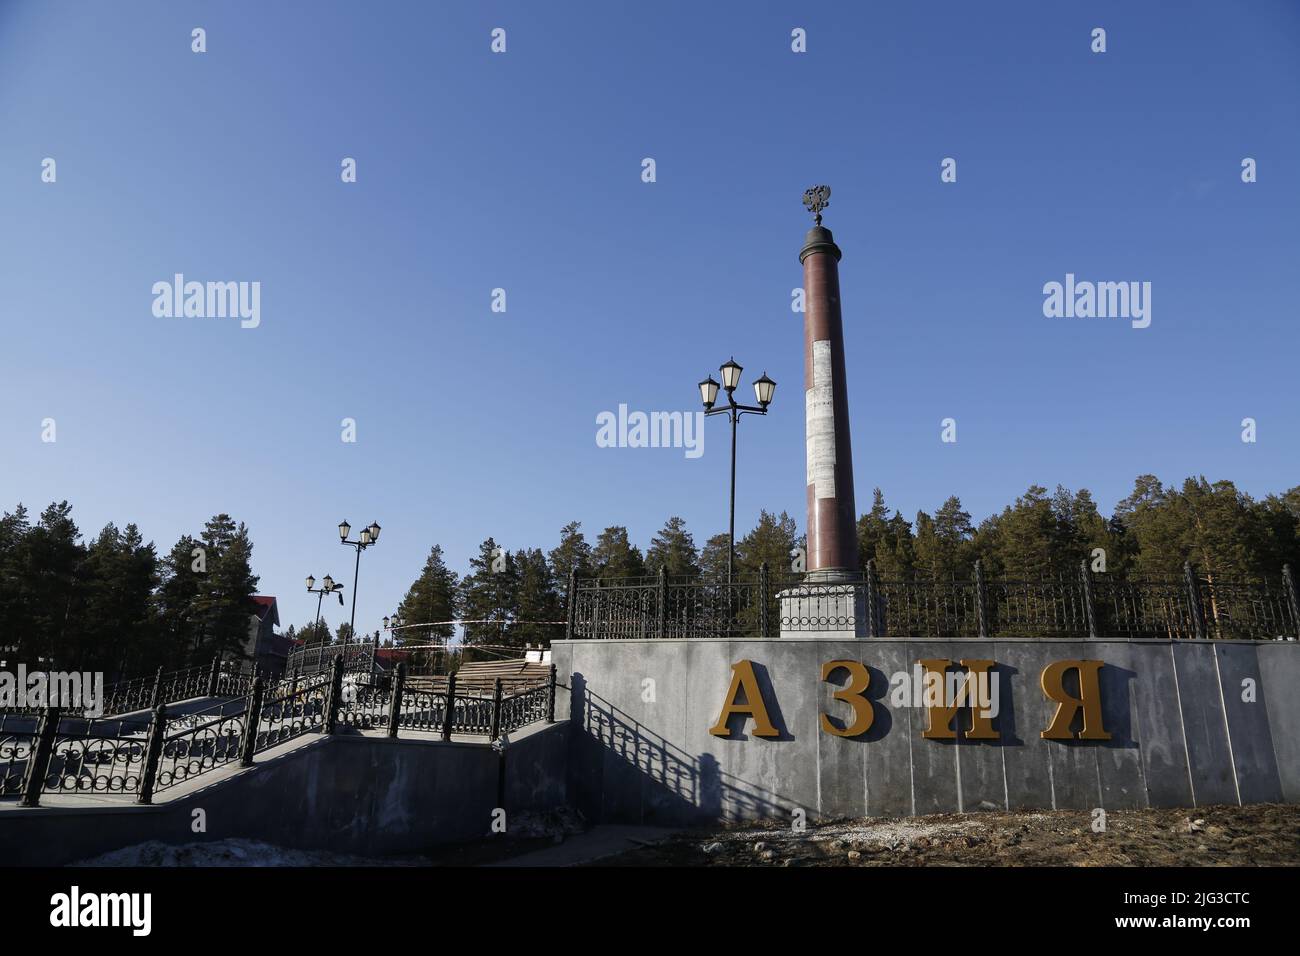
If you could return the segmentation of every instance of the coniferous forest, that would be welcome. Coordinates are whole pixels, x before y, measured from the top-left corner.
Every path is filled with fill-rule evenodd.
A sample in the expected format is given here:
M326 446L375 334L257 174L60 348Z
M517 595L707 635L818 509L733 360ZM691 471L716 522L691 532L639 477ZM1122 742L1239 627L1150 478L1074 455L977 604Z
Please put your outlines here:
M0 517L0 656L11 662L53 661L57 667L133 675L242 655L258 576L252 572L253 543L248 528L224 513L212 517L195 535L184 535L163 554L134 525L107 525L92 537L82 535L67 501L52 503L35 518L21 505ZM857 527L862 562L873 561L880 575L913 579L968 576L977 559L987 576L1031 580L1071 573L1104 551L1104 573L1123 577L1176 577L1189 560L1202 574L1247 582L1275 581L1285 563L1300 566L1300 486L1256 500L1228 482L1189 478L1176 487L1144 474L1110 515L1103 515L1088 491L1032 486L1000 512L975 523L956 496L910 518L891 508L878 488ZM448 567L440 545L434 544L397 611L403 623L431 625L401 632L405 642L422 643L455 637L459 619L464 641L516 647L544 643L562 631L569 572L611 579L657 574L662 566L674 578L726 575L727 537L724 531L699 542L681 518L671 516L642 549L622 526L609 526L589 540L577 520L562 527L554 546L509 549L489 536L462 574ZM754 573L763 563L785 572L803 541L793 517L762 511L757 525L736 540L737 573ZM309 622L288 628L288 635L312 643L349 638Z

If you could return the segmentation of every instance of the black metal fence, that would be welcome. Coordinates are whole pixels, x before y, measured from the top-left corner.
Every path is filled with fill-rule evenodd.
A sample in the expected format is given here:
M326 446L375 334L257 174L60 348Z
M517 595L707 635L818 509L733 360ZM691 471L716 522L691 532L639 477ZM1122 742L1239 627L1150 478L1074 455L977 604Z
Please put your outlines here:
M161 703L183 701L206 696L239 696L248 694L255 678L261 675L265 681L273 679L270 673L256 671L252 662L215 660L210 664L169 671L160 668L154 674L119 681L105 686L97 705L96 714L101 718L149 710ZM0 716L28 715L36 718L45 712L46 705L0 706Z
M494 743L504 734L536 721L554 721L556 674L553 665L546 680L506 690L499 678L490 692L456 690L454 675L443 692L405 689L405 667L400 664L394 673L374 675L349 671L340 653L327 671L302 677L295 674L275 681L252 677L247 695L216 703L197 712L170 714L166 703L157 703L149 717L89 718L61 714L58 708L48 708L39 715L0 713L0 796L20 796L23 806L37 806L43 793L135 794L138 803L150 803L157 793L227 765L251 766L255 755L308 733L336 734L340 729L381 730L396 738L400 729L435 732L448 741L453 734L482 735Z
M310 675L329 671L335 657L341 654L344 658L345 668L350 671L372 671L374 661L374 646L370 641L341 644L320 643L298 647L291 651L286 662L285 672Z
M832 632L871 637L997 637L1258 639L1295 639L1300 637L1300 604L1290 566L1284 567L1279 581L1244 582L1197 574L1189 563L1181 578L1121 578L1091 571L1085 562L1077 574L1034 580L986 579L978 561L967 578L936 579L878 575L871 562L865 573L845 581L817 582L800 575L775 576L766 570L727 581L667 576L608 580L570 577L567 638L646 639L776 637L783 631Z

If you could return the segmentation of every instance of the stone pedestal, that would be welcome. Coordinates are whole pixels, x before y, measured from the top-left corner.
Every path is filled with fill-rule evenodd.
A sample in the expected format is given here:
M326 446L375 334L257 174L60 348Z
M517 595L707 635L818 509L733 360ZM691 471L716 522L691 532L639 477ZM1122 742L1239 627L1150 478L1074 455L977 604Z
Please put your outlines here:
M780 638L785 639L850 639L867 637L867 611L865 587L861 582L855 583L843 580L849 576L845 573L814 572L809 574L805 585L777 593L780 605Z

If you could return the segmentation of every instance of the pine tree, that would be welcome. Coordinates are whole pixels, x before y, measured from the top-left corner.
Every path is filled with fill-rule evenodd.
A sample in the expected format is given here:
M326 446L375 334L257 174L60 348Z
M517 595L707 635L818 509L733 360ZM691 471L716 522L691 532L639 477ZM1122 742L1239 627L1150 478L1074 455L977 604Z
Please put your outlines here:
M915 568L924 575L937 580L948 580L968 577L976 553L972 545L973 531L968 513L962 509L960 499L951 495L932 518L924 512L918 512L914 542Z
M1300 574L1300 485L1281 494L1269 494L1258 504L1257 509L1269 550L1261 557L1265 565L1264 576L1272 580L1283 565L1291 564L1293 575Z
M455 621L460 615L460 584L458 575L447 568L440 545L434 544L420 575L409 588L398 609L398 616L404 624L416 624ZM455 624L442 623L423 628L398 631L400 643L432 643L454 637Z
M49 505L42 513L37 523L21 538L15 557L18 573L19 600L28 631L17 635L20 655L28 661L53 660L54 666L74 668L84 650L82 609L85 549L79 541L80 534L71 516L71 505L63 501Z
M645 563L640 549L630 543L627 530L624 526L612 526L605 529L600 535L592 552L592 562L599 577L603 579L619 579L641 577L646 574Z
M31 528L27 510L20 502L13 513L5 512L0 521L0 641L6 649L13 648L19 659L30 659L24 648L24 641L31 633L28 608L24 599L24 570L22 558L26 550L24 541Z
M877 542L876 551L877 572L882 576L888 577L909 578L913 575L915 562L913 527L897 510L887 523L883 537Z
M889 533L889 514L881 488L873 488L873 503L870 511L859 518L857 525L860 564L864 572L869 560L878 560L876 551L879 545L886 540Z
M306 645L327 644L334 640L328 623L322 618L318 623L314 620L297 629L294 635Z
M197 558L194 553L200 546L198 541L188 534L180 538L161 562L161 583L155 595L155 605L162 645L162 664L172 669L197 657L197 649L202 637L202 623L198 611L199 599L204 586L203 580L206 570L200 571L196 566Z
M648 572L657 573L661 567L666 569L669 576L693 578L699 576L698 555L692 535L687 531L683 518L673 516L668 519L662 529L652 538L645 562Z
M580 575L588 575L592 573L591 564L591 549L581 531L581 523L576 521L566 524L561 530L560 544L549 552L549 562L560 598L559 604L561 617L567 615L568 586L571 574L574 570Z
M1006 508L998 520L998 541L995 553L996 563L1006 576L1017 580L1038 581L1054 570L1054 557L1060 539L1057 518L1045 488L1033 484L1011 507Z
M465 623L464 638L467 644L508 644L510 640L510 626L517 618L518 569L513 555L498 546L493 537L489 537L481 544L479 554L470 561L472 571L461 582L461 606L465 620L486 623Z
M760 513L759 523L736 544L736 573L757 574L762 564L766 563L771 574L782 575L789 573L793 551L799 546L798 529L793 519L783 510L780 515L774 515L764 509Z
M727 572L729 540L728 533L720 533L712 536L708 539L700 553L699 563L701 576L709 580L725 580Z
M78 659L82 668L105 671L114 675L142 673L159 665L162 654L157 638L157 623L152 611L152 595L158 583L157 557L152 544L145 545L136 526L132 524L122 533L110 522L87 549L83 630L86 644Z
M511 631L512 639L509 643L513 646L532 644L548 646L557 629L554 623L561 620L561 604L552 571L541 548L516 551L515 560L519 573L517 596L518 623Z
M199 593L194 605L194 615L199 623L198 641L190 662L197 663L218 655L223 658L244 659L249 657L250 620L253 610L251 598L256 591L258 579L251 571L252 544L245 525L235 523L229 515L219 513L207 522L201 539L206 573L199 573Z

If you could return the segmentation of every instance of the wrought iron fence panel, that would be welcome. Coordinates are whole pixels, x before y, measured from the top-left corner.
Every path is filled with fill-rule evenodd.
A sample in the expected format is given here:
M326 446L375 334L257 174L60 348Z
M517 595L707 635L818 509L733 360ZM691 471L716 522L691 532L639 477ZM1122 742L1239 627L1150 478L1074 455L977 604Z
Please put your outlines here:
M61 717L54 738L53 747L44 782L44 793L138 793L144 768L145 752L149 720L140 719Z
M1098 573L1093 579L1094 598L1101 635L1114 637L1183 639L1195 637L1195 629L1185 584L1182 580L1147 578L1124 579Z
M302 681L296 689L287 689L264 700L259 713L255 751L266 750L310 732L320 730L324 724L330 676L327 672Z
M492 725L492 716L494 704L492 697L464 696L458 692L455 696L454 703L452 729L454 733L473 734L490 734Z
M988 581L985 586L988 603L989 636L1008 637L1087 637L1088 625L1082 581L1075 578L1048 578L1036 581L997 579Z
M310 675L330 670L334 657L341 654L344 658L345 672L370 672L374 651L373 642L354 642L346 644L314 644L296 648L288 656L285 669L286 673L295 672L301 675Z
M192 667L165 672L160 677L157 673L114 683L105 687L104 694L103 713L107 715L123 714L150 708L158 702L173 702L206 695L211 665L197 665Z
M1293 618L1285 595L1281 590L1269 588L1267 584L1256 586L1237 581L1202 578L1197 583L1210 637L1225 639L1277 639L1296 635L1296 622Z
M976 588L973 580L908 578L882 576L877 580L878 612L885 636L948 637L970 637L979 635Z
M0 796L15 796L21 793L27 763L33 756L37 738L37 717L11 712L0 715Z
M665 637L678 638L724 638L758 630L759 622L758 582L739 580L731 582L697 579L684 582L670 584L667 589L667 612L665 616Z
M247 723L247 701L221 702L197 713L168 717L165 736L160 753L155 792L162 791L184 781L238 761Z
M500 731L506 732L546 719L549 686L544 684L501 699L501 710Z
M601 586L601 582L592 582L594 586L579 592L578 599L580 620L593 632L598 630L611 639L642 639L654 637L654 623L657 619L658 587L657 579L627 579L614 586Z
M403 689L399 715L399 727L413 730L437 732L442 730L445 723L447 696L445 690L441 692L418 689Z
M391 699L391 690L378 681L372 682L357 675L348 675L344 680L338 715L338 724L363 730L387 728L389 724L389 707Z
M1195 576L1193 568L1184 579L1143 577L1123 578L1086 571L1038 580L986 579L976 570L970 578L927 578L920 576L866 576L843 582L813 582L786 575L742 575L731 583L715 578L636 578L621 580L577 579L574 588L569 635L574 638L628 639L778 636L779 629L854 633L906 637L1086 637L1183 638L1294 638L1300 630L1300 607L1289 584L1279 589L1262 582L1230 581Z
M233 697L245 697L251 692L254 676L250 673L232 673L222 672L218 677L216 684L216 696Z
M206 696L211 668L211 664L189 668L164 676L160 702L176 702L199 697Z
M110 715L133 712L153 706L153 696L156 676L150 676L122 681L106 687L104 693L105 698L103 712Z

